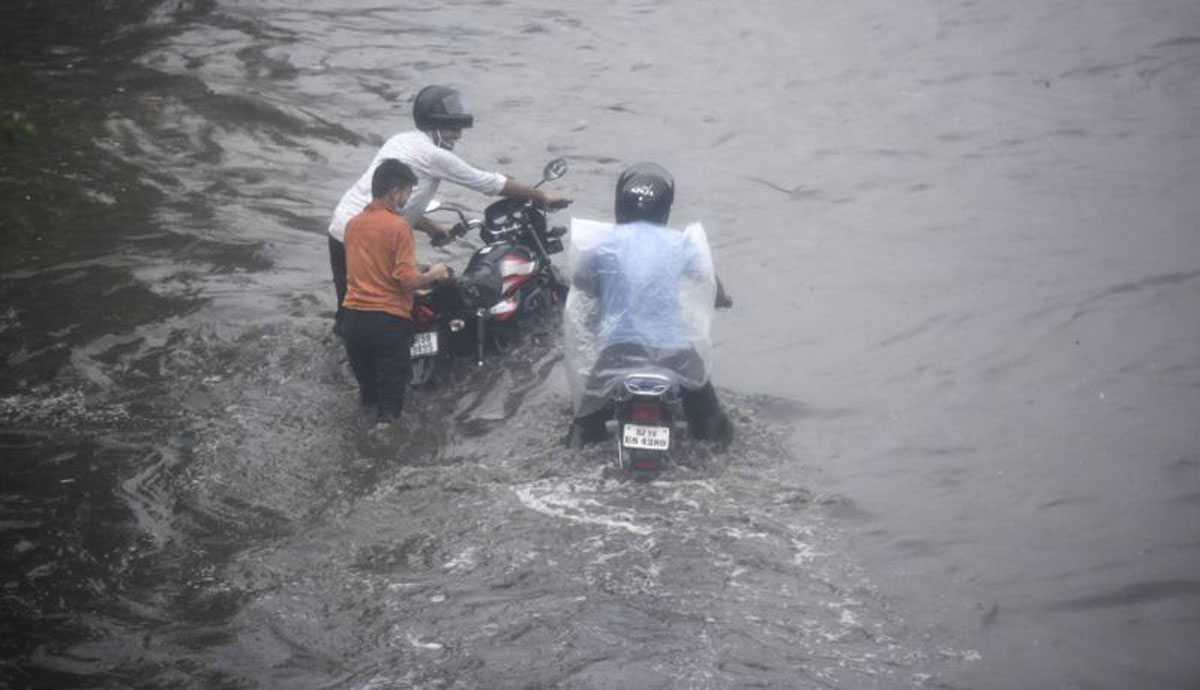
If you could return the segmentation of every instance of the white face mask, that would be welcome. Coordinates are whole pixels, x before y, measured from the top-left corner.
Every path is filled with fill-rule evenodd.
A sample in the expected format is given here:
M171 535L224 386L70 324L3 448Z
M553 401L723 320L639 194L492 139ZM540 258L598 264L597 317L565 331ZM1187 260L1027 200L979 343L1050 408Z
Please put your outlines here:
M398 202L394 208L398 215L405 215L405 209L407 208L409 200L411 199L411 189L409 194L402 198L397 200Z
M434 142L437 146L446 150L453 150L457 140L446 140L442 135L441 130L434 130L431 134Z

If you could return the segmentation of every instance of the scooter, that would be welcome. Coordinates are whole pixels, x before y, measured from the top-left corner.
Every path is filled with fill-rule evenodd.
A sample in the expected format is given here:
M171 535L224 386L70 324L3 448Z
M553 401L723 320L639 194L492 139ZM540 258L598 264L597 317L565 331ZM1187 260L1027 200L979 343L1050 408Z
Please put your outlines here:
M668 468L677 439L677 432L686 427L689 438L709 440L726 446L732 438L732 428L728 416L721 409L711 388L685 391L678 375L665 363L658 363L639 357L644 362L612 373L615 380L604 392L606 402L602 407L605 429L587 429L595 420L573 425L567 441L570 447L578 448L591 441L599 441L598 433L603 431L606 436L611 425L615 423L618 469L631 479L645 481L656 479ZM732 300L718 280L715 308L727 309L733 305Z
M454 357L473 357L477 366L483 366L485 354L513 334L521 321L562 305L569 287L551 260L550 256L564 250L562 238L568 230L564 227L548 227L545 213L531 202L505 198L485 208L484 219L468 219L461 209L447 206L439 207L459 214L459 221L450 232L452 238L460 238L477 231L484 244L474 252L459 277L417 294L413 309L414 338L411 348L411 386L428 385ZM567 174L565 159L557 158L547 164L536 187Z

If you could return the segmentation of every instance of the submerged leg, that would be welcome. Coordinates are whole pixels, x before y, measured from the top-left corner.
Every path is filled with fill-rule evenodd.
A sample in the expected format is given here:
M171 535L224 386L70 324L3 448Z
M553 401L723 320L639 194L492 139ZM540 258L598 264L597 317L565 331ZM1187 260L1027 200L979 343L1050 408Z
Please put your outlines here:
M690 434L693 438L727 443L732 440L733 430L730 420L721 408L711 381L700 388L693 390L684 390L681 397L685 415L687 419Z
M379 399L375 361L372 344L372 337L367 320L362 314L354 311L347 311L347 316L345 320L344 343L351 368L359 387L360 403L363 407L373 409L378 405Z
M568 447L577 448L604 440L606 433L607 410L603 410L573 419L566 441Z
M331 270L337 303L335 316L334 333L340 336L344 336L344 328L345 310L342 305L347 291L347 270L344 244L331 235L328 238L328 243L330 258Z
M381 313L377 347L377 365L376 376L379 400L379 421L389 423L396 420L400 416L411 376L410 352L413 330L409 320Z

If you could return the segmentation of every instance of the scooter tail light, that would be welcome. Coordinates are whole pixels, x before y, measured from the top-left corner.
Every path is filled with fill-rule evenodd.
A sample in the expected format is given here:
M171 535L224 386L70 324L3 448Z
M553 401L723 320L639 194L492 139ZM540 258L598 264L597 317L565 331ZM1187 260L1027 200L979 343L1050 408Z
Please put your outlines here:
M645 458L634 459L632 463L632 467L635 471L650 472L656 472L660 470L660 465L657 459Z
M640 424L656 424L662 422L662 411L659 402L641 401L635 401L631 404L630 413L630 421Z

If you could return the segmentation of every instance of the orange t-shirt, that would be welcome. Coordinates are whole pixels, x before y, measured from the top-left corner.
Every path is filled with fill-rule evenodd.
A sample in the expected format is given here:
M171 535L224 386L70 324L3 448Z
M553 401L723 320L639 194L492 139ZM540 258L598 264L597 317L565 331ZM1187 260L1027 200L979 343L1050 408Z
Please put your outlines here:
M420 276L415 263L414 242L411 228L403 217L379 201L373 201L363 211L348 222L345 233L345 246L347 269L347 292L342 304L345 308L361 311L382 311L404 318L411 318L414 291Z

